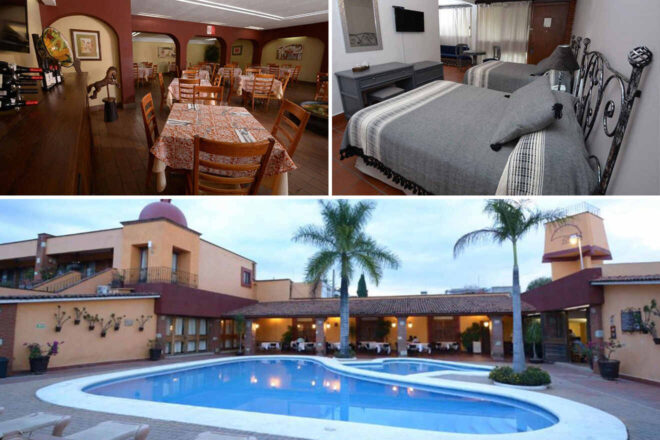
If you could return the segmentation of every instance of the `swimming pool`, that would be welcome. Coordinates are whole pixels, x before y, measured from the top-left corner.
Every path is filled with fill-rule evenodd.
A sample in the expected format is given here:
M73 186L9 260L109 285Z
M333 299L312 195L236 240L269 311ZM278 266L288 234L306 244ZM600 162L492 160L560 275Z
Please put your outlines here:
M517 439L552 440L559 438L597 438L601 440L626 440L626 427L615 417L593 408L546 394L495 387L488 385L425 377L421 375L397 376L348 367L335 360L321 357L276 355L213 359L121 371L67 380L39 389L36 395L45 402L81 409L259 433L317 440L344 440L351 437L366 440L473 440Z
M490 371L492 367L485 367L454 362L434 361L428 360L378 359L373 361L363 362L345 362L344 365L364 370L372 371L405 376L409 375L431 373L482 373L486 376Z

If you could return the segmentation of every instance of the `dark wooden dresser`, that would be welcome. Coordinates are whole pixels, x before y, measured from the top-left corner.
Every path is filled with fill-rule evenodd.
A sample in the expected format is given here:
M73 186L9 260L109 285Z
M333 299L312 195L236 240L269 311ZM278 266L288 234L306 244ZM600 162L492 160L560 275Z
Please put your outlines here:
M64 74L64 82L47 92L41 92L38 98L40 104L10 111L0 112L0 195L70 195L91 193L92 153L92 136L88 102L86 92L87 74Z

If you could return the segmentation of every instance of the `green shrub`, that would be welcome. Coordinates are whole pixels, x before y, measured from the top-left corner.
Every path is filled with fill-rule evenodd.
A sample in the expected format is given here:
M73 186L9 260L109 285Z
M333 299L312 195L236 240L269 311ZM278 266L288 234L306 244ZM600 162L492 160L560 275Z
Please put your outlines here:
M497 367L492 370L489 375L489 378L495 382L514 385L529 386L547 385L551 383L550 375L545 371L536 367L529 367L521 373L515 373L511 367L504 366L506 367Z
M472 324L473 325L460 334L461 342L464 347L468 352L472 352L472 346L473 342L479 341L481 338L481 332L482 332L480 324L476 322Z
M341 355L343 354L339 351L335 352L334 357L336 358L343 359L347 359L354 358L356 354L354 350L349 348L347 356Z

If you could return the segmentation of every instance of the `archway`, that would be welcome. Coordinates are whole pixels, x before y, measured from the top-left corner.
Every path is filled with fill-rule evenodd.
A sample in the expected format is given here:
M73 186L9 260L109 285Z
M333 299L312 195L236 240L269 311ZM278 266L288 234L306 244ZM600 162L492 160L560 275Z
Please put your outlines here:
M323 63L323 59L325 51L325 43L318 38L302 36L300 37L291 37L274 39L269 41L264 44L261 54L261 64L266 65L271 63L280 65L287 64L301 67L299 79L301 81L314 83Z
M176 75L177 57L180 49L179 44L175 37L171 35L134 31L132 35L133 59L133 63L143 64L144 63L153 63L157 68L157 73Z
M237 39L232 43L230 53L230 63L236 64L243 69L255 64L257 56L260 52L258 43L254 40L246 39Z
M81 60L81 70L88 73L88 84L104 78L109 67L113 66L117 68L119 72L119 82L121 83L122 70L120 61L119 40L114 28L102 20L88 15L68 15L57 19L49 25L59 30L67 39L71 39L71 30L77 30L84 29L87 31L94 31L99 33L98 48L99 60ZM90 100L90 107L95 107L103 105L102 99L106 97L105 89L96 99ZM116 98L118 102L122 102L122 94L117 87L109 87L110 96ZM75 43L71 40L72 50Z
M208 37L198 36L192 38L188 41L186 55L186 66L193 66L205 61L216 62L221 64L225 64L227 59L227 49L225 41L223 39L216 37ZM214 55L210 57L213 45L217 48L217 59Z

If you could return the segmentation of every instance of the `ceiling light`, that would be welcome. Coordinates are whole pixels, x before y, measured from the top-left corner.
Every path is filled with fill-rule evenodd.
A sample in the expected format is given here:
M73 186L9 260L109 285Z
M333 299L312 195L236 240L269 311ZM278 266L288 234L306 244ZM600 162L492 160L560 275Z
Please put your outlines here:
M264 30L264 28L255 26L247 26L244 28L248 29L257 30Z
M198 6L203 6L216 9L232 12L240 13L278 21L282 20L271 15L245 9L241 8L237 8L229 7L210 2L208 3L202 3L201 1L189 0L176 0L179 2L190 4Z
M171 19L172 17L164 15L152 13L138 13L134 15L136 15L155 18L160 18Z
M291 16L284 17L282 18L289 19L293 19L302 18L306 17L320 15L329 13L328 12L328 10L324 10L322 11L317 11L309 13L307 13Z

